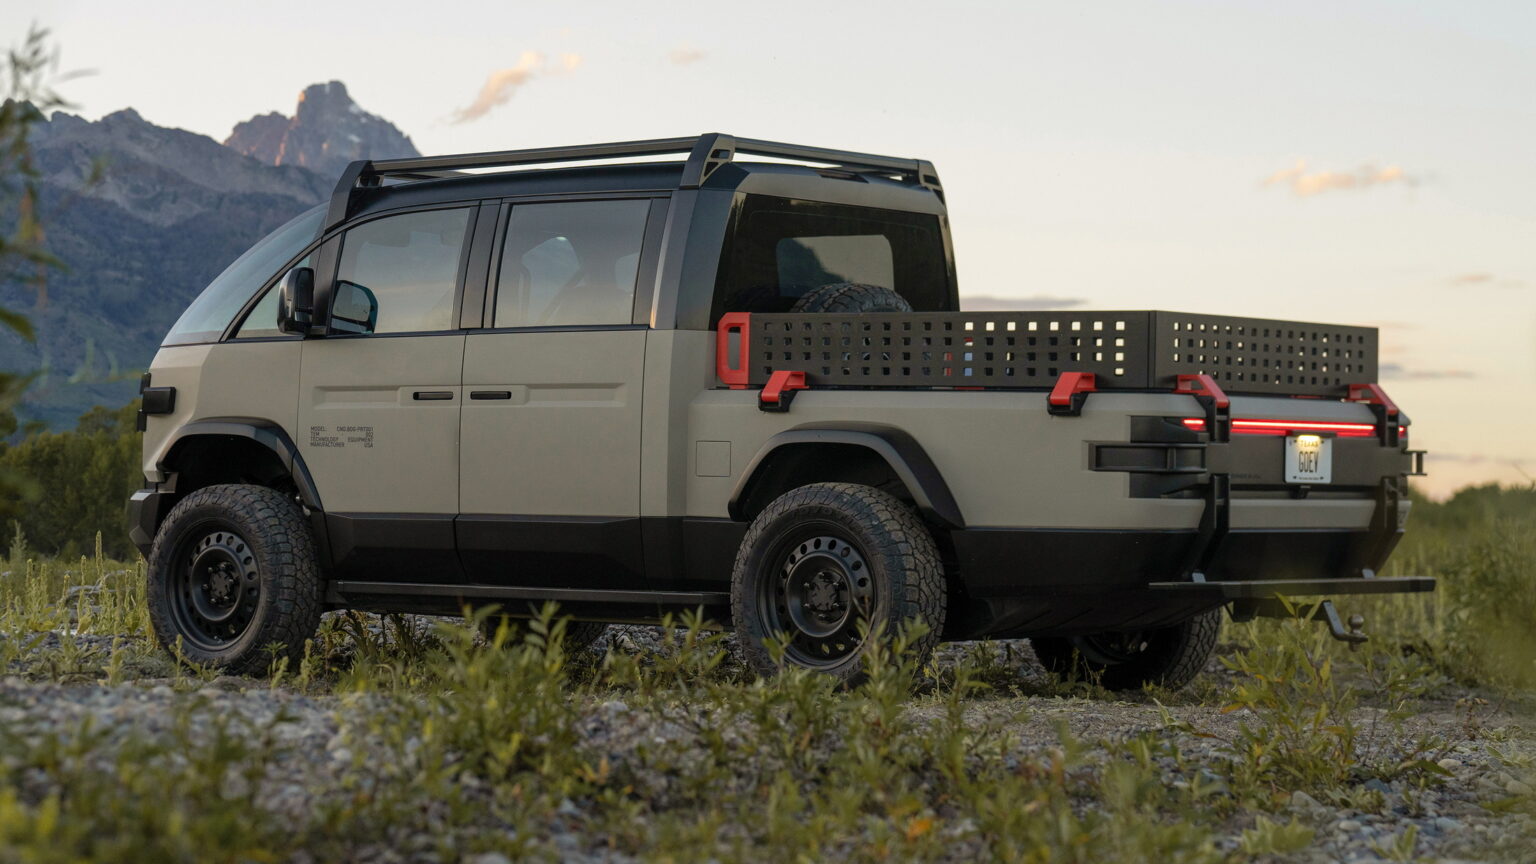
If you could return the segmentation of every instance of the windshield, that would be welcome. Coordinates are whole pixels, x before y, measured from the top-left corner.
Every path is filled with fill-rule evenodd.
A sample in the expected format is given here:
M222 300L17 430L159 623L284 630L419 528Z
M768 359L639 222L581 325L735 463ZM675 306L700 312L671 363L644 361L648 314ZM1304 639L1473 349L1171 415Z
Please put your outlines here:
M276 273L278 268L299 254L319 233L326 205L319 205L298 216L259 241L218 275L190 305L169 332L162 344L169 345L216 341L247 301Z

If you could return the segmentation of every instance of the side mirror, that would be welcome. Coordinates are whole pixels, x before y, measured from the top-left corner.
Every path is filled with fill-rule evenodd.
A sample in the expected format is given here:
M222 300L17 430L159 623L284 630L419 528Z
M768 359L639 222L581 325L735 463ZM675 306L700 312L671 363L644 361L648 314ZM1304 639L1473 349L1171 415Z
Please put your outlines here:
M377 322L378 306L375 294L363 285L343 280L336 283L330 314L330 332L360 334L373 333Z
M279 299L277 317L277 327L281 332L303 335L309 334L313 319L314 272L309 267L296 267L286 274L279 287Z

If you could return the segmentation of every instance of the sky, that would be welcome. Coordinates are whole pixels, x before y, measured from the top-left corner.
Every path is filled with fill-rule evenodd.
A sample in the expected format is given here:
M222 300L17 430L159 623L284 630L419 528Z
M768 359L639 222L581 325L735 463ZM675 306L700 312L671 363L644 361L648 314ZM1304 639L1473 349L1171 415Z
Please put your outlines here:
M0 7L0 33L14 46L32 23L51 29L61 49L61 70L90 70L61 88L90 119L131 105L149 121L224 138L235 123L266 111L290 112L307 84L342 79L361 106L394 122L427 154L688 135L707 131L928 159L940 170L951 215L962 294L1014 300L1048 298L1083 309L1166 309L1380 326L1384 388L1414 420L1414 443L1431 451L1424 488L1437 496L1473 481L1529 482L1536 473L1536 23L1536 2L801 3L718 5L654 2L244 3L11 0Z

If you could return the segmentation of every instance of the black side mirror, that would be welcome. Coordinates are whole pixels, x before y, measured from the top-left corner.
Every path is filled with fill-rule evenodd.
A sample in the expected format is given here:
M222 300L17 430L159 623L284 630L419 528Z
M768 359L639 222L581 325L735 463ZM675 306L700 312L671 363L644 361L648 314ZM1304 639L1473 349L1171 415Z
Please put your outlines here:
M296 267L289 271L281 281L277 317L277 327L281 332L303 335L309 335L313 320L314 272L309 267Z
M374 332L378 315L378 304L375 294L363 285L343 280L336 283L330 314L330 332L339 333L365 334Z

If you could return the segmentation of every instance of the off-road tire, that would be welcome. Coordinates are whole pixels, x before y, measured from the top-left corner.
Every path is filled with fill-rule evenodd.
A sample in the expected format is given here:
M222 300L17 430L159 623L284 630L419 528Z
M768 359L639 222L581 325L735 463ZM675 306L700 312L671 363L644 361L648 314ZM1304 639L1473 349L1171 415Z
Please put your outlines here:
M1095 651L1089 640L1101 637L1038 637L1030 640L1037 658L1047 670L1060 676L1095 681L1111 691L1135 691L1148 684L1175 690L1187 685L1205 668L1215 648L1222 614L1220 609L1203 613L1182 623L1140 634L1144 648L1128 658L1118 662L1106 662L1094 657L1102 652Z
M794 632L809 645L813 638L792 626L774 626L789 619L788 610L768 598L781 597L780 586L791 581L789 575L805 572L795 568L795 560L813 569L823 566L834 569L849 561L862 566L843 574L849 593L840 629L822 640L837 651L824 657L808 646L792 647L784 662L814 668L852 686L863 680L866 645L855 636L859 617L867 617L870 626L880 625L887 640L910 619L926 623L928 631L911 646L923 664L938 641L945 620L946 585L940 557L928 528L906 504L887 492L854 483L818 483L794 489L775 499L753 520L739 548L732 574L732 615L740 657L746 666L765 676L779 671L764 641L777 631ZM856 587L859 573L868 573L867 585ZM870 610L867 616L855 615L860 606ZM786 573L781 583L764 581ZM809 548L820 539L827 548ZM854 592L870 592L860 602Z
M576 655L584 651L597 642L604 636L608 628L607 623L567 620L564 631L563 648L567 655ZM481 633L488 643L493 640L503 620L507 621L511 629L505 644L509 646L522 644L521 625L525 619L499 615L490 615L481 624Z
M892 289L876 285L856 283L832 283L817 288L800 297L789 311L796 313L857 313L880 312L912 312L912 308L906 299Z
M311 528L298 504L288 495L267 487L227 484L196 489L175 505L157 532L147 566L147 605L156 639L169 653L193 664L218 668L230 674L265 674L279 657L287 657L292 668L303 656L305 642L317 629L322 609L323 580ZM222 639L187 622L201 621L191 599L197 561L206 561L216 544L231 585L218 596L240 595L231 601L231 611L250 615L234 634ZM179 588L181 600L172 596Z

